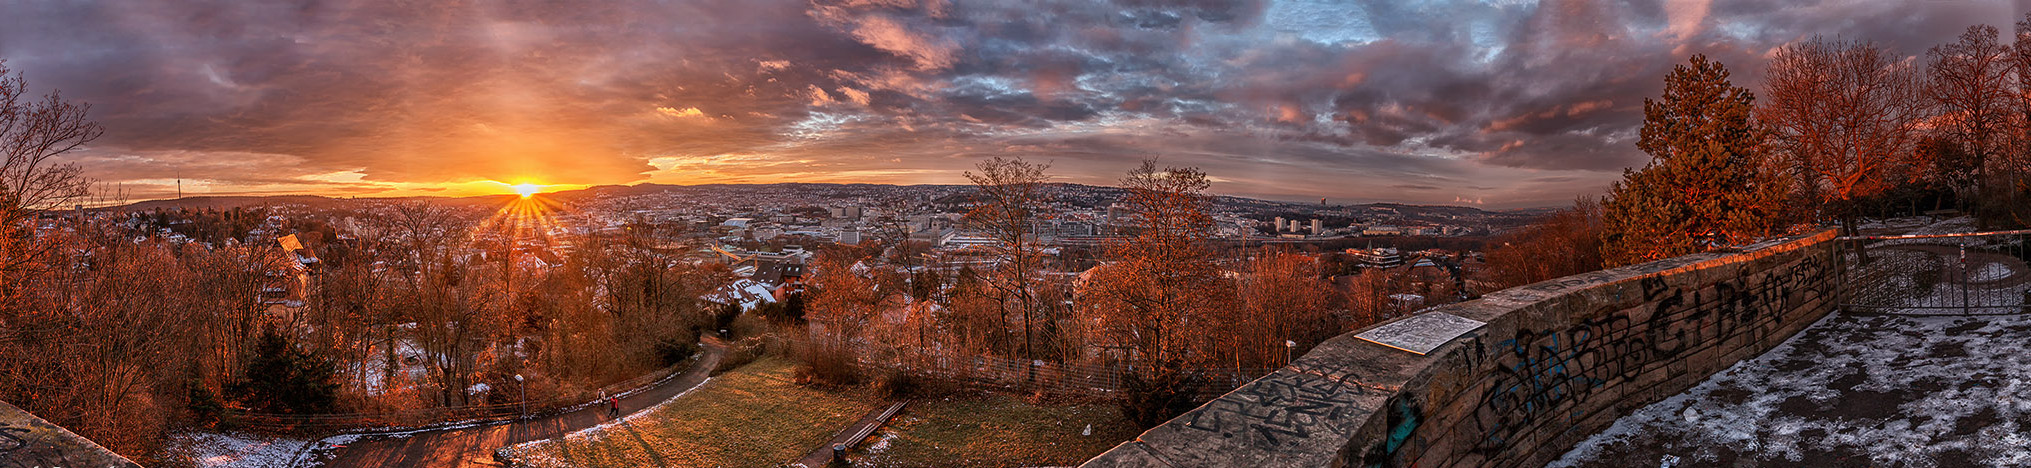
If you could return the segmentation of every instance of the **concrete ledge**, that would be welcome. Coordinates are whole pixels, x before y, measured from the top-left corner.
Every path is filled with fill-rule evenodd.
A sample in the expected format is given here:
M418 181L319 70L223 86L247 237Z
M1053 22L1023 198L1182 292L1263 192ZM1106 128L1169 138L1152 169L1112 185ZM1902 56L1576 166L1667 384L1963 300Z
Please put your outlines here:
M1839 274L1831 230L1808 235L1776 239L1728 252L1704 253L1570 276L1496 292L1481 299L1431 308L1488 324L1444 343L1423 356L1343 335L1327 341L1286 367L1239 388L1086 462L1087 467L1288 466L1454 466L1497 467L1540 466L1627 412L1676 393L1746 357L1757 355L1831 310Z
M0 466L87 468L140 468L137 464L95 443L4 402L0 402Z

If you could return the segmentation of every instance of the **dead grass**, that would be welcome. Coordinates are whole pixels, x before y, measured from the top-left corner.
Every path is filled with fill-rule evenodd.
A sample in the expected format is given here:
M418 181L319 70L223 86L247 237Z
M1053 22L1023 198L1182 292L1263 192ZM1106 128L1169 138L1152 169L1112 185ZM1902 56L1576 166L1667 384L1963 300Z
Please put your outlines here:
M533 467L585 467L589 468L663 466L774 467L790 462L828 440L836 431L857 419L875 406L874 402L858 396L812 389L792 383L792 361L771 356L718 376L692 392L621 424L616 424L566 437L520 445L511 449L518 461Z
M1141 433L1119 413L1112 404L1034 405L1012 395L992 395L919 400L911 404L880 431L852 451L854 466L898 467L961 466L997 467L1004 466L1073 466ZM1089 423L1093 426L1091 436L1080 434Z

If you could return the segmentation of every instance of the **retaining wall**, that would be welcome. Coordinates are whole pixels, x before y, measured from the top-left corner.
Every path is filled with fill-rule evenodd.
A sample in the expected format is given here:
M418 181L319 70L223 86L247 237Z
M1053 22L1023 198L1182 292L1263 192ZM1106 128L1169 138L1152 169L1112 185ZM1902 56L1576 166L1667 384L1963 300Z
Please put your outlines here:
M1353 332L1329 340L1289 365L1151 430L1083 464L1087 467L1245 466L1484 467L1539 467L1635 409L1681 392L1721 370L1779 344L1835 308L1839 272L1833 231L1773 240L1729 252L1704 253L1566 277L1489 294L1480 299L1428 309L1488 323L1421 355L1358 339Z

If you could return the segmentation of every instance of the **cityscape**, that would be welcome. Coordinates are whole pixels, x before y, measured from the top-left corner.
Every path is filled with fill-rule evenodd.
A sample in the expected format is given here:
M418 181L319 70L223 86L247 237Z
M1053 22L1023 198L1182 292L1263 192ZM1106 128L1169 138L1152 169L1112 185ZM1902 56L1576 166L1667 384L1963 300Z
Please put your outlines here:
M0 1L0 467L1372 467L2031 467L2031 115L2031 11L2014 2L1067 0L49 2Z

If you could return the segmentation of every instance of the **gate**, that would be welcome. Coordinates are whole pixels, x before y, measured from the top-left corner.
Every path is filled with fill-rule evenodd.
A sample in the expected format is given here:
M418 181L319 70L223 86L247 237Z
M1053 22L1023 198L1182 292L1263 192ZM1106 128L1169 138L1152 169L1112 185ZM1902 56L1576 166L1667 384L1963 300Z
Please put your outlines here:
M2024 313L2031 302L2031 263L2027 263L2026 242L2031 230L1991 232L1881 236L1852 236L1839 238L1842 261L1846 264L1841 310L1862 313L1907 315L1992 315Z

